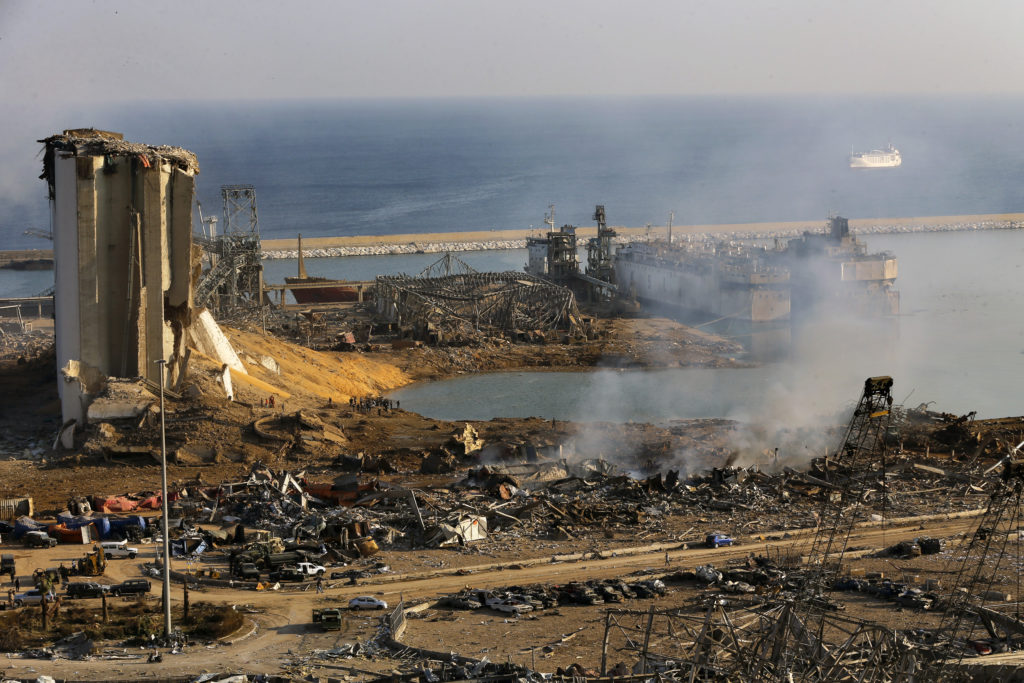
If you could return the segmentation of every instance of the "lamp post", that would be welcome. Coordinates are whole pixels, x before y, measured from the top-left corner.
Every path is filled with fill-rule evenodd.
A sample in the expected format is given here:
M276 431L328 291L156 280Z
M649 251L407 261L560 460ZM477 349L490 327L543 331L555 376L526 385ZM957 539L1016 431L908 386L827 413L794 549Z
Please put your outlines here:
M170 560L169 527L168 515L169 511L167 473L166 433L164 394L166 359L161 359L154 362L160 365L160 414L161 436L161 495L163 547L163 596L164 618L164 637L169 640L172 628L170 598L171 594L170 581Z

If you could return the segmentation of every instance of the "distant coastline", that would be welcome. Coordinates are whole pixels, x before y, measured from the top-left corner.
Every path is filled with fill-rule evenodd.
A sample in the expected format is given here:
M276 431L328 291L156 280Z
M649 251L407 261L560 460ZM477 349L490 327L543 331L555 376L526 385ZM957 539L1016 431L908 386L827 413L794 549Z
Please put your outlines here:
M303 237L303 253L306 258L418 253L432 253L524 248L528 236L543 236L543 231L526 229L366 236ZM1024 229L1024 213L1012 213L877 219L850 219L851 231L860 234L880 234L926 232ZM715 238L750 239L798 236L806 231L825 231L826 221L775 222L709 225L690 225L672 226L673 239L688 238L692 239ZM268 239L261 242L265 259L297 258L297 239ZM636 227L613 226L622 239L636 239L649 235L653 238L665 239L668 232L667 226ZM577 235L583 239L596 236L596 226L577 227Z

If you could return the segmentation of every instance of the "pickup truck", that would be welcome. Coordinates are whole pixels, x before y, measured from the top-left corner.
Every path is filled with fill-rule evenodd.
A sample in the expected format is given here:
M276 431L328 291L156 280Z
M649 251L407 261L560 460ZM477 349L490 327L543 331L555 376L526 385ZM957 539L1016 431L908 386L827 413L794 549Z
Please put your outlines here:
M734 539L723 534L717 533L707 534L705 541L705 545L710 548L717 548L723 546L730 546L734 544Z
M326 571L326 568L320 565L308 562L298 562L295 567L302 575L312 577L323 576Z
M312 623L320 625L323 630L341 630L342 620L341 610L337 608L312 609Z
M295 567L285 566L271 572L270 571L269 578L271 581L290 582L302 582L307 576Z

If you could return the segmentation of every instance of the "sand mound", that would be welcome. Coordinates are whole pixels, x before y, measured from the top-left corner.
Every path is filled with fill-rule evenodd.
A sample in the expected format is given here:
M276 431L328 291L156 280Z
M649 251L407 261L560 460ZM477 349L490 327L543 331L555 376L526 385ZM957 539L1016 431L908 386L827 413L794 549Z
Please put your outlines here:
M340 353L315 351L272 337L224 327L223 330L242 359L249 374L297 397L332 399L336 402L347 402L350 397L379 395L413 381L406 373L395 366L368 359L358 353ZM264 366L273 364L260 362L264 356L269 356L278 365L280 372L274 372Z

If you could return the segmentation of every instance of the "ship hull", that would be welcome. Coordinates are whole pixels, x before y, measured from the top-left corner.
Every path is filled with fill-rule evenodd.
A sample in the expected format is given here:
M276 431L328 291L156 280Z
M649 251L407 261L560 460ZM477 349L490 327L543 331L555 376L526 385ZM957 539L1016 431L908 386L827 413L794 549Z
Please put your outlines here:
M299 304L341 303L358 301L358 293L355 287L349 286L342 280L332 280L327 278L311 277L285 277L285 283L289 285L307 285L306 287L288 289ZM309 285L321 283L323 286L307 287Z
M849 164L850 168L893 168L901 166L901 159L897 158L893 159L873 160L855 157L851 157Z
M652 303L684 311L701 313L753 322L768 322L788 320L790 315L790 295L788 286L768 284L762 285L732 281L711 269L664 266L618 259L616 263L616 277L622 292L642 302Z
M900 166L902 162L901 152L890 144L886 149L877 149L862 153L854 153L849 156L849 164L850 168L894 168Z

